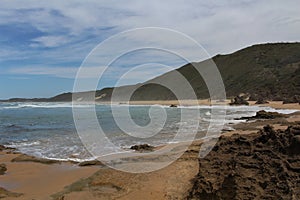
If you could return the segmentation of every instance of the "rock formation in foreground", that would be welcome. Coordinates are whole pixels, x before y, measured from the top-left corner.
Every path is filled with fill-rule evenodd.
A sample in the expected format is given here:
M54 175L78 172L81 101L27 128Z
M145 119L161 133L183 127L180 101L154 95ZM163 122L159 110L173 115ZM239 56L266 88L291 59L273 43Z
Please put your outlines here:
M300 199L300 126L291 126L284 131L280 130L275 131L271 126L265 126L262 130L257 133L243 136L239 135L234 135L231 137L221 137L219 141L210 153L204 158L199 160L199 172L193 181L193 186L187 199L215 200L228 199L232 200L237 199Z

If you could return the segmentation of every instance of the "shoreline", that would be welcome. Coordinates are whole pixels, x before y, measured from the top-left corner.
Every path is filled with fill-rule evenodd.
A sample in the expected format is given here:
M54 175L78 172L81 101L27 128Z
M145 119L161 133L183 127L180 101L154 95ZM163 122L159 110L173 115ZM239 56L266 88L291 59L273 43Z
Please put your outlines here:
M94 105L92 104L99 105L106 105L110 104L115 105L142 105L146 106L155 105L168 106L172 105L179 106L214 106L218 105L222 106L231 106L228 104L232 101L229 99L227 99L223 102L211 101L208 99L202 99L200 100L183 100L179 102L180 101L174 100L162 100L140 101L129 101L131 102L119 101L114 102L108 101L84 102L79 101L75 104L82 105ZM250 106L271 107L275 109L293 109L300 110L300 104L298 103L291 103L283 104L283 101L267 101L270 103L264 104L256 104L255 105L256 101L248 101L249 105ZM27 103L25 104L32 103L55 103L59 104L68 103L72 104L72 101L62 101L60 102L0 102L1 103ZM248 106L246 105L231 105L234 106Z
M255 106L260 107L266 107L273 108L276 110L281 110L281 109L285 110L285 109L295 111L290 114L292 114L298 111L300 112L300 105L298 104L282 104L282 102L281 101L271 102L268 104L262 104L258 105L253 101L249 101L249 106L242 105L240 106L247 107ZM97 158L92 158L80 160L80 159L75 157L73 158L59 159L59 158L37 157L38 158L47 160L51 161L55 161L65 163L77 163L94 161ZM174 101L140 101L138 102L133 102L129 105L164 105L166 106L170 104L170 103L174 103ZM163 146L170 145L174 145L179 144L185 142L192 142L190 141L179 141L177 142L173 142L162 144L156 145L154 146L159 148ZM230 128L232 128L241 123L243 123L243 121L236 120L236 123L225 123L224 126L226 126ZM231 132L236 130L226 129L227 128L223 129L221 135L229 131ZM191 103L190 104L186 104L186 106L191 106L196 105L195 102L191 102L190 100L187 101ZM115 156L123 153L116 153L112 154L102 156L104 157L111 156L109 155ZM124 154L131 153L134 151L130 151L130 146L129 146L125 149L129 150L129 151ZM237 108L241 105L235 106L227 105L227 103L225 104L229 107L235 107ZM5 146L13 149L16 147L12 147L9 145L3 145ZM198 106L204 105L205 106L209 106L208 104L202 103ZM202 140L202 138L198 138L193 140L192 141ZM27 154L22 152L16 151L21 154L25 155ZM209 101L207 100L201 100L201 102L205 101ZM217 105L221 105L219 102ZM221 103L224 104L224 102ZM157 104L160 103L162 104ZM131 144L134 145L136 144ZM28 155L31 156L33 155Z
M126 102L122 101L116 102L97 102L94 104L99 105L105 105L109 104L118 105L146 105L144 106L157 105L168 106L173 105L180 106L178 105L185 106L214 106L218 105L222 106L230 106L229 104L232 100L228 99L223 102L215 102L217 101L212 102L208 99L203 99L201 100L183 100L180 102L176 100L166 100L146 101L134 101ZM270 103L264 104L256 104L255 105L256 101L247 101L249 102L249 106L257 106L264 107L262 106L271 107L275 109L293 109L300 110L300 105L299 103L295 103L283 104L283 101L267 101ZM245 105L232 105L235 106L247 106ZM82 102L78 102L79 104Z
M115 170L101 165L88 165L84 167L80 167L78 163L65 161L49 164L30 161L24 162L10 162L15 158L23 154L10 149L0 152L0 164L6 164L7 170L4 175L0 175L0 187L12 192L11 196L6 196L6 199L60 199L63 195L63 199L81 199L87 195L94 200L94 198L84 184L88 180L90 185L96 185L102 197L116 197L119 199L130 199L136 196L141 198L145 196L149 198L163 199L167 196L181 199L187 195L187 191L191 188L190 180L194 178L199 170L198 161L198 152L203 140L199 139L193 142L185 153L180 158L170 165L160 170L144 174L132 174ZM271 124L277 129L284 129L291 124L300 122L300 112L289 114L289 118L285 119L255 120L257 121L243 122L232 125L235 129L234 131L225 131L221 133L225 137L230 137L235 134L244 135L255 133L267 124ZM288 108L293 109L298 108L298 105L292 105L284 104L284 108L278 103L274 104L266 104L262 106L268 106L272 105L278 109L284 109ZM123 177L124 179L129 181L129 184L119 179L119 177ZM12 194L22 194L19 198ZM179 146L182 144L178 143L173 146ZM92 191L97 189L92 187ZM161 148L160 146L155 148Z

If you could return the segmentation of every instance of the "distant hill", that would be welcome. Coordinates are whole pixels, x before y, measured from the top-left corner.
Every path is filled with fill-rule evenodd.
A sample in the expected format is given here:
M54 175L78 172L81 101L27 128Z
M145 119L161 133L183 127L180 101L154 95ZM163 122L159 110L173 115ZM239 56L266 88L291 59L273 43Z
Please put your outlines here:
M232 97L244 93L250 93L251 99L255 100L262 98L269 100L281 100L295 98L300 96L300 43L278 43L254 45L238 51L234 53L226 55L217 55L212 58L216 64L222 76L224 83L227 97ZM141 84L118 87L120 94L117 99L122 100L127 94L130 89L136 89L135 93L132 95L131 100L172 100L176 98L172 92L168 89L159 85L150 83L152 81L162 82L171 80L175 72L172 71ZM187 64L176 70L181 73L190 83L199 99L209 98L209 94L206 86L203 80L195 68L191 64ZM8 101L71 101L72 97L72 93L66 93L47 99L11 99ZM114 88L106 88L96 91L96 101L109 101L111 97ZM76 94L77 98L83 101L91 99L85 99L87 92ZM204 67L208 61L204 61L197 63L192 63L197 67ZM177 80L173 80L175 85ZM190 97L186 96L187 100Z

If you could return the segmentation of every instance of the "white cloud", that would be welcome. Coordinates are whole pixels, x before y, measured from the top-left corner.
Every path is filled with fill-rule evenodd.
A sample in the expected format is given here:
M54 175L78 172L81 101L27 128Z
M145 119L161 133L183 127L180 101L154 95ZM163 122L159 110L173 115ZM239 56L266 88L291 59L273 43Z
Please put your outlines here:
M79 69L80 68L68 67L56 67L42 66L44 67L34 66L35 67L29 66L31 67L17 67L10 69L3 73L22 75L43 75L64 78L74 79L76 76ZM82 79L89 78L97 78L99 73L101 73L105 67L88 67L83 69L82 69L79 77L77 78L84 78Z
M300 14L298 10L300 2L296 0L289 0L285 1L275 0L271 2L266 0L256 1L247 1L217 0L206 2L196 0L187 2L178 0L166 1L142 1L138 0L126 1L67 1L37 1L33 0L23 1L18 1L2 0L0 16L0 23L27 22L41 30L49 33L50 35L58 32L63 29L67 30L69 34L63 36L73 36L80 37L87 31L96 35L102 35L101 28L106 27L116 27L116 31L139 27L150 26L158 26L170 28L181 31L193 37L206 46L211 54L224 53L232 51L257 42L280 41L290 41L297 40L300 32L300 28L299 24ZM26 14L16 14L18 9L27 9Z
M9 74L26 75L45 75L58 77L65 78L74 78L77 71L77 69L68 67L17 67L7 70L8 75Z
M73 62L80 63L90 51L100 42L114 33L128 29L149 26L171 28L182 32L194 38L207 49L210 54L227 53L256 43L286 41L294 41L299 40L300 30L300 2L296 0L275 0L271 2L266 0L243 1L223 0L201 1L196 0L186 1L177 0L155 1L143 1L139 0L123 1L112 0L108 1L91 0L87 1L43 1L29 0L25 1L19 0L2 0L0 11L0 24L27 23L45 33L46 36L38 36L31 40L31 46L46 47L61 47L54 50L36 50L28 48L24 53L24 49L12 49L4 55L17 55L15 59L21 59L17 56L30 58L34 61L41 59L45 66L49 64L60 66L65 62ZM44 74L48 70L48 75L64 77L73 77L75 73L74 68L65 68L61 71L56 67L38 67L26 73ZM146 37L132 37L116 43L114 47L136 43L140 41L150 41L158 38L150 35ZM175 41L174 45L186 53L195 56L193 50L183 42ZM15 69L15 73L20 72L20 67ZM70 75L63 75L67 70ZM1 60L5 60L5 56L1 56ZM162 37L161 43L165 42ZM109 27L114 27L111 31ZM130 62L135 60L128 60Z
M32 41L35 42L30 45L34 47L36 46L51 47L57 47L62 45L66 43L67 43L67 39L65 37L61 36L42 36L44 37L39 37L32 40Z

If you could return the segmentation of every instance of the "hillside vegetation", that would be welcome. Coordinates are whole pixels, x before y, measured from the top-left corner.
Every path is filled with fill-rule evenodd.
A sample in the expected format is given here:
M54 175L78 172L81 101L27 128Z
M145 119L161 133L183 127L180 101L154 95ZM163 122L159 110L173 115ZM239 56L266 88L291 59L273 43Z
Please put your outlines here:
M227 97L232 97L244 93L250 93L251 99L255 100L262 98L269 100L281 100L295 98L299 98L300 94L300 43L274 43L272 44L261 44L252 46L227 55L217 55L212 58L221 73L225 87ZM119 94L116 98L118 100L123 100L131 89L136 90L131 97L131 100L171 100L176 99L175 95L168 89L160 85L151 82L169 83L174 84L180 91L185 91L185 87L177 82L173 77L176 72L172 71L141 84L120 87L118 88ZM187 64L176 70L181 73L191 85L199 99L209 98L209 94L206 85L201 76L195 68L205 67L209 61L204 61L192 64ZM106 88L96 91L96 101L106 101L110 100L114 88ZM66 93L47 99L27 99L27 101L71 101L72 97L72 93ZM75 94L77 99L86 100L92 100L84 98L88 92ZM9 101L18 101L26 99L12 99ZM188 99L191 97L187 94L184 98Z

